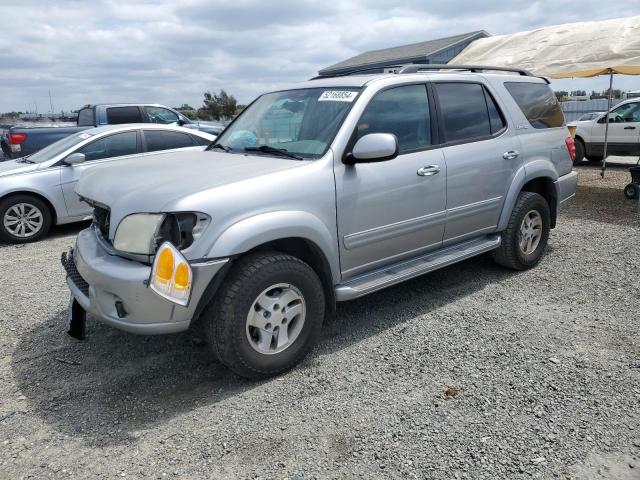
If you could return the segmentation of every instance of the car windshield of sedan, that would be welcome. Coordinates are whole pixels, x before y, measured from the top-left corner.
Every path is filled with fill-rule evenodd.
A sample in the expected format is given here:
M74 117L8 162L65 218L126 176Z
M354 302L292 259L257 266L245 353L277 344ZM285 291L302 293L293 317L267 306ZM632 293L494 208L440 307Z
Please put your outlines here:
M42 163L52 159L72 147L84 141L94 135L84 132L69 136L55 142L32 154L26 157L29 163Z
M266 155L276 155L307 159L319 158L326 152L346 115L358 96L360 89L354 88L312 88L277 92L263 95L254 102L223 132L209 149L218 148L234 152L259 152Z

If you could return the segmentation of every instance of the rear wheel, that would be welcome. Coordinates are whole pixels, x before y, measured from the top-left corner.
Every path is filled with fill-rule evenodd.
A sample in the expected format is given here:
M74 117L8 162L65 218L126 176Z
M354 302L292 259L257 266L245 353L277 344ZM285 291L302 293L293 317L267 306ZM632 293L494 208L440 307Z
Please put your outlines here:
M296 257L274 252L261 252L242 257L230 272L216 298L204 313L209 344L222 363L241 376L253 379L263 378L283 373L297 364L311 349L319 337L324 316L325 299L322 284L313 269Z
M52 215L47 205L40 199L31 195L16 195L0 201L0 240L11 243L25 243L37 241L43 237L50 229L52 222Z
M507 228L502 233L502 242L499 248L493 251L494 260L500 265L517 270L523 270L535 266L540 260L547 245L550 229L550 210L546 199L537 193L524 191L520 194L512 211Z

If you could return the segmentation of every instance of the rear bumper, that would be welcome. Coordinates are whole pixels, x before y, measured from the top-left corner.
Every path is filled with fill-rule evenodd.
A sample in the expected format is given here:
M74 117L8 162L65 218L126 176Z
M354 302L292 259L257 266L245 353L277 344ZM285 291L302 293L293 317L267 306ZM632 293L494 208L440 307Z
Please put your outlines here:
M558 203L559 205L575 196L577 188L578 174L574 171L569 173L558 178L555 182L555 187L557 195Z
M229 260L221 259L191 265L193 272L193 284L190 302L186 307L175 304L157 295L147 286L151 271L150 266L109 254L101 245L93 229L89 228L80 232L77 239L75 249L66 258L67 284L72 294L81 306L96 319L122 330L139 334L165 334L183 331L189 328L199 301L210 282Z

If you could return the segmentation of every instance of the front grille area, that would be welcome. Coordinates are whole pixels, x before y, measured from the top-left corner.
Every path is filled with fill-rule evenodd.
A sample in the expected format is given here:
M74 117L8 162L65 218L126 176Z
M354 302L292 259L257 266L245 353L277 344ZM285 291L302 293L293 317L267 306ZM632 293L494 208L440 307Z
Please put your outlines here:
M61 262L67 274L67 275L83 294L88 297L89 295L89 285L80 274L77 269L75 262L74 257L72 252L66 252L62 254Z
M104 239L109 239L110 215L110 209L98 206L94 206L93 223L98 229L102 235Z

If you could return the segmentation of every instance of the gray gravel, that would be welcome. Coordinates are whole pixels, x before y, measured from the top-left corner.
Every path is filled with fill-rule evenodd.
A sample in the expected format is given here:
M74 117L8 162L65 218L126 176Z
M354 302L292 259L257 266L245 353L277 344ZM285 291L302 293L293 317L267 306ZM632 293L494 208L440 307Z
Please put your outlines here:
M564 208L542 264L529 272L515 273L500 269L484 256L339 307L336 317L327 321L321 343L299 368L279 378L257 384L241 380L211 359L206 347L194 345L188 335L140 338L92 322L87 342L77 342L62 333L68 297L58 254L72 243L79 227L60 228L44 242L20 247L0 245L0 478L277 478L281 479L344 478L579 478L640 479L640 352L638 331L640 252L640 221L621 191L628 178L626 170L612 170L604 182L592 183L596 170L582 167L579 197Z

